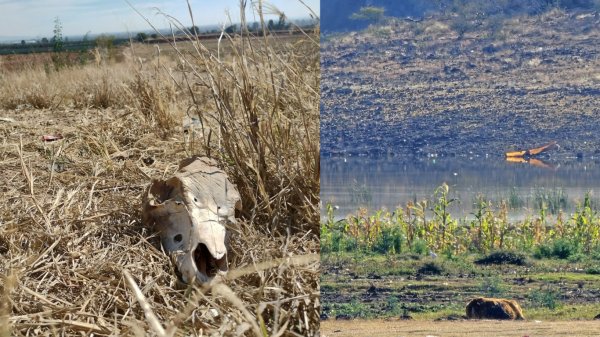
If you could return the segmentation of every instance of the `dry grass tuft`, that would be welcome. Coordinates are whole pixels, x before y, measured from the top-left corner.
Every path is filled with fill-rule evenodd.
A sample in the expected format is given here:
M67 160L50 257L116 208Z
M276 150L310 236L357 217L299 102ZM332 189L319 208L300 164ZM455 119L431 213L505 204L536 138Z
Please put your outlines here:
M175 117L182 117L176 113L174 107L175 89L170 79L159 80L155 80L151 78L146 74L140 72L136 74L136 79L130 87L132 99L137 109L149 123L155 125L158 129L162 131L163 137L167 136L174 130L178 123Z
M318 137L320 65L318 38L309 36L294 43L281 45L271 36L258 37L242 32L240 37L225 34L221 43L229 46L227 57L223 57L223 51L220 45L216 51L207 49L190 34L189 38L194 47L193 53L185 53L173 44L180 57L180 68L184 70L180 86L187 88L194 98L191 111L200 119L203 125L215 125L212 136L218 139L215 143L209 136L203 138L203 148L209 155L213 155L226 167L237 168L228 172L238 187L245 205L249 205L244 216L254 222L266 224L266 230L272 232L288 230L319 233L318 203L319 197L319 144ZM266 32L262 11L257 14ZM202 97L207 88L209 104ZM245 6L247 2L241 1L241 8ZM184 28L173 22L180 30Z
M0 94L0 117L9 117L0 122L0 253L0 335L22 336L51 335L99 335L298 336L319 335L318 209L318 46L307 39L252 38L247 36L223 39L219 59L217 49L204 47L195 41L179 45L180 50L157 61L154 53L135 47L129 61L78 66L47 72L41 66L0 73L0 84L9 88ZM232 231L230 274L226 280L206 287L181 289L152 229L141 225L141 194L153 178L163 178L174 173L180 160L193 154L214 156L232 177L244 195L243 218ZM52 102L43 109L37 109L22 93L33 86L32 75L53 90L43 91ZM200 122L197 130L182 130L181 113L186 111ZM65 139L44 143L40 136L60 133Z

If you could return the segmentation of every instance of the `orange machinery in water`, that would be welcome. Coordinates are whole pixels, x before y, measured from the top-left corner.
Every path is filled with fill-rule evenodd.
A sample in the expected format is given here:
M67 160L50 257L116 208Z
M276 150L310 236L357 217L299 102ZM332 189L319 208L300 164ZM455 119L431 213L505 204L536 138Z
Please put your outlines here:
M549 143L540 147L535 148L526 150L506 152L506 160L510 162L521 163L528 163L535 166L549 168L553 168L553 166L543 162L543 161L533 158L532 157L536 155L553 147L558 146L556 140Z

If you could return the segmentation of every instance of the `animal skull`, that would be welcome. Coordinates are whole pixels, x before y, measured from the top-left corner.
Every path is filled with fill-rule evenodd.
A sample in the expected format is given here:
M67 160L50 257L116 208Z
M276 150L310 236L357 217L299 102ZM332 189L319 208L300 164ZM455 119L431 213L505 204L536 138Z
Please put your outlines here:
M194 157L182 161L176 174L168 180L153 180L144 197L143 218L145 224L154 225L160 236L163 248L172 258L183 282L188 283L195 282L199 284L208 282L217 275L223 275L228 271L227 258L227 234L226 225L235 223L235 209L241 209L241 203L239 193L223 171L218 168L213 160L205 157Z

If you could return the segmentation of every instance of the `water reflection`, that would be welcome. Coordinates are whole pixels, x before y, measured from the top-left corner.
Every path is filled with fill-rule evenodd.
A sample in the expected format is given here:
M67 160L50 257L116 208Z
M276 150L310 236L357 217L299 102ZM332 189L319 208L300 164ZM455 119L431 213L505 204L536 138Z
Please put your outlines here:
M390 210L405 206L409 201L416 202L426 199L431 200L435 189L444 183L450 186L450 197L460 201L452 204L450 211L454 217L473 218L474 205L480 197L498 207L502 200L508 205L510 219L520 219L538 214L542 205L547 209L546 214L557 214L560 210L569 215L583 199L586 193L591 192L593 203L598 204L594 191L600 189L600 164L591 160L584 161L568 160L559 165L551 162L533 158L507 161L503 158L432 158L410 161L401 160L400 158L380 159L362 157L334 158L321 158L321 199L324 205L328 202L336 206L336 217L344 217L355 212L360 207L376 210L384 207Z

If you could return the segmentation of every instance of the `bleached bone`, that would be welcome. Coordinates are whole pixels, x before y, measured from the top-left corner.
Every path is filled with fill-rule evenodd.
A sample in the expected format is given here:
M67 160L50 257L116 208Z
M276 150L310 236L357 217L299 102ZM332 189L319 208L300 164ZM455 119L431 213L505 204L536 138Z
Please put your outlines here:
M144 197L143 216L144 223L155 228L160 235L163 248L172 258L183 282L188 283L195 282L201 284L209 281L217 275L223 275L228 271L227 258L227 225L235 222L235 210L241 208L240 195L225 173L217 167L214 160L204 157L195 157L181 161L178 172L171 178L166 180L153 180Z

